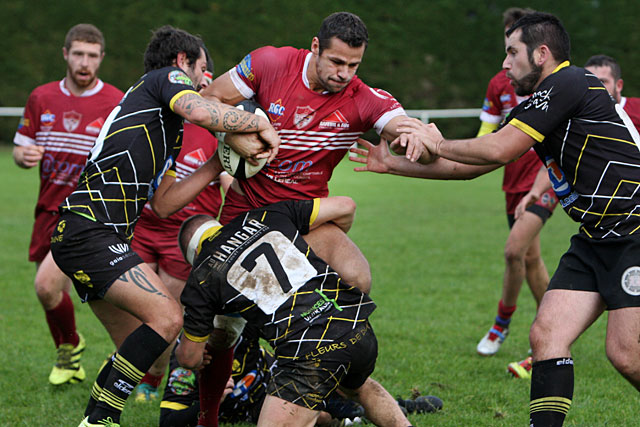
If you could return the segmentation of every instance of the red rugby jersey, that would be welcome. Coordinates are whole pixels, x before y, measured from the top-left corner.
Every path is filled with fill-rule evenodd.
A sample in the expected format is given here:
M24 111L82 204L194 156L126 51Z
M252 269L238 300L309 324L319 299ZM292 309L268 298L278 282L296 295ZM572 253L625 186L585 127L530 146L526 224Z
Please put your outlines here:
M29 96L20 124L14 138L14 144L22 146L36 144L45 147L45 152L40 164L40 189L35 213L46 211L57 211L60 203L75 189L89 152L105 120L111 111L119 102L123 96L123 92L113 86L99 80L94 88L84 92L81 96L74 96L65 88L64 79L37 87Z
M514 89L506 75L506 70L502 70L491 79L488 86L480 118L484 122L495 124L500 124L513 108L528 97L517 96ZM512 193L529 191L542 164L533 148L524 154L516 161L505 165L504 170L503 184L502 188L504 192Z
M231 79L236 87L245 98L254 98L267 111L272 124L283 141L276 159L268 164L255 176L247 180L240 180L240 185L250 203L255 207L289 199L310 199L316 197L326 197L328 193L328 182L334 169L349 148L361 134L373 128L380 134L385 126L393 117L406 114L398 101L387 92L369 87L355 76L345 89L337 93L318 93L310 89L306 74L312 54L309 50L289 47L277 48L269 46L257 49L246 56L237 66L230 70Z
M640 98L622 97L620 104L628 115L635 126L640 133Z

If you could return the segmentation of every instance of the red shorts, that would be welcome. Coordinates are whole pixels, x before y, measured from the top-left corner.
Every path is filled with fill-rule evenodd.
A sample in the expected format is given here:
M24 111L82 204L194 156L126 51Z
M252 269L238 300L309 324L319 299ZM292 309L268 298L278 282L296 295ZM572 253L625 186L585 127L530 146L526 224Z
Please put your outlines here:
M558 203L558 199L555 193L552 189L547 190L533 206L538 206L552 213ZM515 209L518 204L522 199L528 192L519 192L517 193L505 193L506 201L506 211L507 215L512 215L515 213Z
M177 238L180 224L169 224L156 218L156 221L148 221L144 219L148 216L142 216L136 225L134 236L133 240L131 244L133 250L143 259L145 263L155 263L163 270L173 277L183 280L187 279L191 270L191 266L186 262L179 248Z
M34 262L42 262L50 249L50 242L52 233L55 226L61 217L58 212L45 211L37 214L35 220L29 250L29 261Z

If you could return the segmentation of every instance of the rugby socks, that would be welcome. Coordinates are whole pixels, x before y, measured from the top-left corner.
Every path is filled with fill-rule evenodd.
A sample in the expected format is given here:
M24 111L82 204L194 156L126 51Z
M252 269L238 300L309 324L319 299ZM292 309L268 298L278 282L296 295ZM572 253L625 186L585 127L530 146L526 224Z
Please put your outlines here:
M142 378L140 382L142 385L142 383L150 385L157 389L160 385L162 381L164 374L158 375L160 376L153 375L148 372L142 377Z
M111 418L112 422L119 423L120 416L127 398L131 395L134 388L154 362L170 344L146 324L142 324L126 338L116 354L96 406L89 417L89 422L94 423Z
M79 337L76 331L74 308L72 301L68 293L63 291L62 301L56 307L50 310L45 310L45 314L48 325L55 344L57 349L62 344L67 343L72 344L75 348L79 342Z
M508 328L511 320L511 318L517 307L516 305L512 306L505 306L502 300L500 300L498 306L498 313L495 319L495 323L490 334L490 339L495 340L498 334L497 334L492 330L495 330L500 333L504 332L504 330Z
M113 361L116 353L112 353L112 354L108 356L102 364L98 372L97 377L92 387L90 398L84 413L85 417L90 415L93 411L95 407L102 392L103 387L105 383L113 365Z
M556 358L533 363L530 397L530 427L544 426L548 427L561 426L571 405L574 383L573 358Z
M218 415L220 403L225 389L226 384L231 374L232 370L234 347L222 350L215 350L207 344L206 348L208 352L212 357L211 363L201 369L197 373L199 386L200 406L201 410L198 422L198 426L213 427L218 427Z

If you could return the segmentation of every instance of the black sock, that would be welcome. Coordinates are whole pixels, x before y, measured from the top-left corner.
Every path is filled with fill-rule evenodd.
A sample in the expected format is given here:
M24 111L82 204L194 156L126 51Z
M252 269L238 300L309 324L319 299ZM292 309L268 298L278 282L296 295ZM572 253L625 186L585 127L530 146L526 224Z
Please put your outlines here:
M102 392L102 389L107 379L109 373L113 365L113 360L115 356L115 353L113 353L107 357L100 368L97 376L92 388L90 398L84 413L85 417L90 415L93 411Z
M110 417L114 423L119 423L120 416L127 398L152 364L170 344L147 325L143 324L127 337L116 354L113 363L103 387L97 404L89 417L90 424Z
M561 426L570 407L573 394L574 381L573 360L569 358L560 358L534 362L532 369L532 374L530 400L530 427L543 426Z

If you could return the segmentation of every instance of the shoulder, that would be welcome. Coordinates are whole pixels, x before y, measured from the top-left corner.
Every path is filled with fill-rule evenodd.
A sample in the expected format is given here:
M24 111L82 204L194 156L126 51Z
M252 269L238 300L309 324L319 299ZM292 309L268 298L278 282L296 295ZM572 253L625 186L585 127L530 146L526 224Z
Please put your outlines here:
M39 86L34 89L33 90L30 95L32 97L37 97L51 95L63 95L60 88L61 81L53 81Z
M110 84L105 82L103 87L103 91L105 95L118 97L122 97L124 94L121 90L114 86Z
M285 47L264 46L253 51L244 58L243 61L248 61L250 66L250 62L254 59L258 60L263 63L286 63L295 62L301 58L303 61L307 51L303 49L297 49L289 46Z
M507 76L506 73L507 71L503 69L499 72L493 76L489 82L489 85L495 87L503 87L510 86L510 80Z

